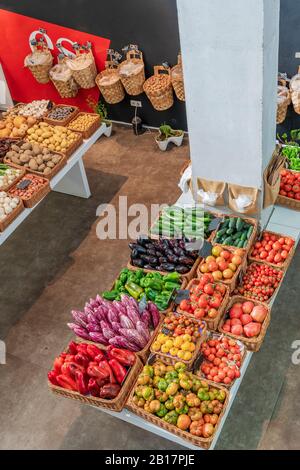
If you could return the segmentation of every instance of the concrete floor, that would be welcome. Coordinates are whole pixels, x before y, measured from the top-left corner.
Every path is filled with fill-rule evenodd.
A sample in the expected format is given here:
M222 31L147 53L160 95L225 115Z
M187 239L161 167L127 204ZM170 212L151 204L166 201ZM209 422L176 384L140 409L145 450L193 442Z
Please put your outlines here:
M135 202L152 203L172 203L181 195L177 185L181 168L189 154L188 145L163 153L157 150L153 135L147 134L136 138L129 129L119 127L110 139L101 138L85 156L85 164L93 196L87 200L52 192L6 242L0 249L0 265L1 279L0 338L5 340L7 348L7 364L0 366L0 398L1 410L0 449L180 449L176 445L84 405L54 396L48 391L46 375L55 355L59 353L72 336L66 325L72 308L80 308L88 298L109 287L119 271L128 261L127 240L100 241L96 235L96 208L101 204L110 202L117 205L119 195L128 195L128 205ZM296 276L299 271L300 255L298 250L272 312L272 321L261 351L254 355L217 445L218 449L300 449L300 413L297 401L300 384L299 366L291 365L292 342L300 337Z

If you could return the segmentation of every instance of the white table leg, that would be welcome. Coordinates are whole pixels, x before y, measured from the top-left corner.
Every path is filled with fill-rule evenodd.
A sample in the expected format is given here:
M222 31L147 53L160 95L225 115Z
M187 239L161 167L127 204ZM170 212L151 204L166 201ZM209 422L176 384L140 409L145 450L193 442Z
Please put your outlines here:
M91 194L84 166L82 159L80 159L56 185L53 189L54 191L63 193L79 197L86 198L90 198Z

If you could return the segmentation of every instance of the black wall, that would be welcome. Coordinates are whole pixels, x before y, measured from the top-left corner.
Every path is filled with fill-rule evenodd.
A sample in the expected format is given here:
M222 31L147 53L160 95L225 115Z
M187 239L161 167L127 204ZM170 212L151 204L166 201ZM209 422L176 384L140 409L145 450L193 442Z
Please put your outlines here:
M122 47L130 43L137 44L144 54L146 78L153 74L153 65L161 64L165 60L171 65L177 64L177 54L180 49L176 2L175 0L32 0L26 1L14 0L0 1L1 8L53 23L111 39L111 47L121 52ZM155 111L146 96L143 94L135 98L142 101L142 108L139 108L138 113L147 125L158 126L165 121L175 128L187 129L185 105L174 96L174 106L168 110L163 112ZM125 99L119 104L108 106L111 119L121 121L130 122L135 110L130 106L128 94Z
M289 78L296 74L300 65L300 59L295 59L295 53L300 51L300 38L299 34L300 28L300 0L281 0L280 5L280 29L279 52L279 72L283 72L287 73ZM296 114L292 105L289 106L286 120L282 124L278 126L278 131L281 135L285 131L300 128L300 115Z

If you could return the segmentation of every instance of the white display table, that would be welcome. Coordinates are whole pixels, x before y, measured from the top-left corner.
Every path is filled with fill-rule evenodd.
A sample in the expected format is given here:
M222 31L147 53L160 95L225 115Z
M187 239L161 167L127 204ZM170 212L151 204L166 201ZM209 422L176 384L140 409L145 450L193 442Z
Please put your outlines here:
M68 160L66 165L50 180L50 184L51 190L67 194L84 198L89 198L91 194L84 166L83 161L83 156L102 134L108 135L106 124L102 124L98 130L89 138L83 141L82 145L74 152ZM5 241L14 231L29 215L38 205L40 201L32 208L25 208L15 220L2 232L0 232L0 245L2 245Z

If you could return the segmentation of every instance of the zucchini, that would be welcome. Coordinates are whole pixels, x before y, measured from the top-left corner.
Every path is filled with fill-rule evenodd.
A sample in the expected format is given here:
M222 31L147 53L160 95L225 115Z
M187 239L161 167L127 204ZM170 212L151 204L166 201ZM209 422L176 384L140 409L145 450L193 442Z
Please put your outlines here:
M230 218L229 221L229 228L234 229L236 228L236 219L234 218Z
M230 220L230 218L229 220L228 218L224 220L222 224L222 230L224 228L228 228Z
M243 232L240 238L241 241L249 240L247 238L247 232Z
M244 243L246 243L242 240L239 240L239 242L237 246L239 248L243 248L244 247ZM247 241L246 242L247 244Z
M249 240L250 236L251 236L254 229L254 227L255 226L251 225L250 226L247 233L247 240Z
M232 235L234 233L234 229L232 228L230 228L226 230L226 234L228 235Z
M233 243L233 246L238 247L238 245L240 242L240 240L239 239L235 239Z
M217 237L221 237L221 236L226 234L226 230L227 230L226 228L222 228L220 231L219 229L216 235Z
M248 244L248 240L245 240L243 244L243 247L241 248L246 248L247 244Z
M229 246L233 244L233 240L231 236L226 237L223 241L222 244Z
M241 239L240 238L243 232L239 231L235 233L232 238L233 238L233 240Z
M244 224L243 220L241 219L243 218L238 217L236 221L236 227L238 231L241 231L242 227L243 229Z

